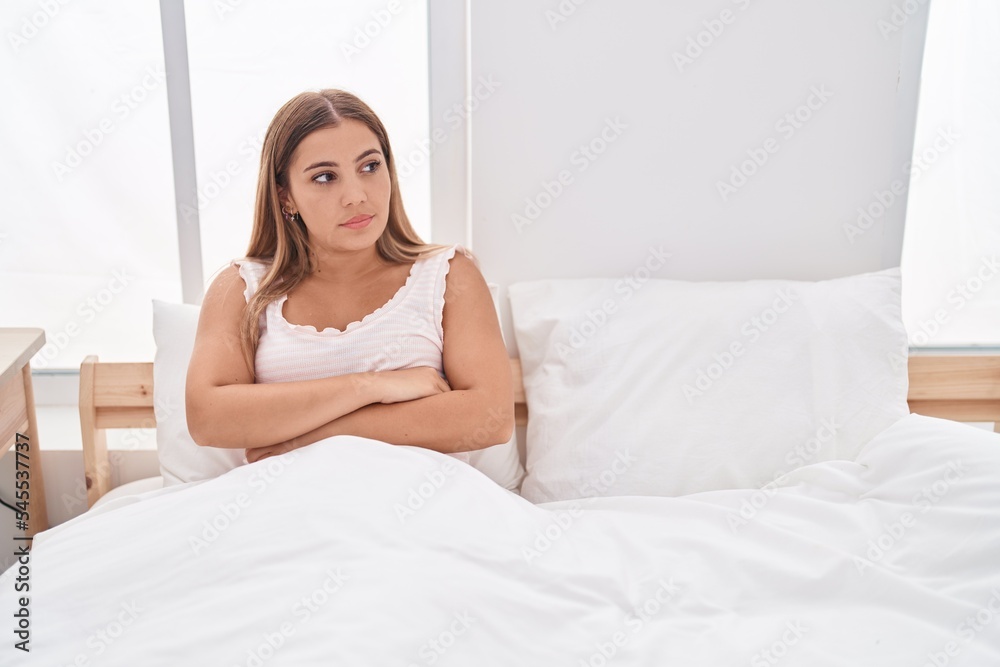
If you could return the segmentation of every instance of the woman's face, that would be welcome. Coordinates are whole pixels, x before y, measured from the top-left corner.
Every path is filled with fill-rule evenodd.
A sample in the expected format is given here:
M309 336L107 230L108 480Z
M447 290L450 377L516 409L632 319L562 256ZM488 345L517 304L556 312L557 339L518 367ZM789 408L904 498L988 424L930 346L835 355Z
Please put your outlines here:
M357 250L372 246L386 228L391 188L389 173L377 137L363 122L346 118L337 126L317 130L304 137L294 152L288 170L288 192L282 192L282 204L287 211L299 213L308 231L311 244L319 244L330 250ZM344 226L359 216L371 217L367 224Z

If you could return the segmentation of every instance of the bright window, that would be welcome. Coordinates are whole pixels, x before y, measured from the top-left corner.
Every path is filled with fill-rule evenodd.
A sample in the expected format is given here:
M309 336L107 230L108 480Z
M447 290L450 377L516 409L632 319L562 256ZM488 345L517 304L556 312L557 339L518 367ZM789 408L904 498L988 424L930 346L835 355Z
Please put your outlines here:
M206 281L232 258L245 254L250 236L260 148L268 123L281 105L299 92L324 88L343 88L363 98L386 125L395 155L405 209L420 237L430 239L430 172L426 163L418 169L399 169L405 157L428 133L429 119L426 2L413 2L301 0L281 3L243 2L225 11L223 3L194 1L185 2L192 92L204 277Z
M17 0L3 3L0 14L9 30L7 48L0 48L0 68L4 73L9 102L0 108L0 174L8 193L6 214L0 222L0 327L44 327L49 344L31 360L34 369L77 369L84 355L97 354L103 361L150 361L154 353L151 298L181 302L180 264L170 131L159 2L115 0L64 3ZM202 267L205 284L230 258L244 255L249 241L261 140L271 117L285 101L301 91L343 87L365 99L386 125L397 159L404 205L418 233L430 241L430 169L426 163L408 169L404 158L429 135L427 8L424 2L387 3L383 0L294 0L278 3L220 0L185 3L202 257L184 259Z
M77 367L87 353L110 359L152 359L151 298L178 300L180 294L166 90L158 4L125 0L102 0L98 2L54 3L46 11L35 1L4 2L1 11L10 30L0 51L0 68L5 73L6 103L0 106L0 177L5 185L5 214L0 222L0 278L3 282L0 326L44 327L48 343L31 361L34 368Z
M919 347L958 346L994 346L1000 344L1000 186L1000 168L996 156L1000 148L1000 42L1000 5L990 0L960 0L931 3L924 57L902 260L903 278L903 312L912 345Z

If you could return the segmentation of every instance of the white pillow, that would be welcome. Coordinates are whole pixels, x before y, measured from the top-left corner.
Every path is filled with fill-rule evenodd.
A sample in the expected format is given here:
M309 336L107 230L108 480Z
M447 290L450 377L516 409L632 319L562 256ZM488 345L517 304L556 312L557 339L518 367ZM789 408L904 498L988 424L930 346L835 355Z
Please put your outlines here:
M164 487L186 482L214 478L246 462L243 450L198 446L188 432L185 410L185 389L187 369L194 344L200 307L188 304L173 304L153 299L153 325L156 350L154 361L154 403L157 422L157 448ZM506 443L471 452L453 454L458 459L467 462L507 489L516 491L524 475L514 437ZM490 285L496 307L496 287Z
M244 450L198 446L189 435L186 419L185 398L186 375L194 344L200 307L189 304L175 304L153 299L153 330L156 349L154 360L154 381L153 388L158 458L164 487L187 482L214 478L244 463Z
M825 460L852 459L871 438L907 414L907 342L900 311L900 270L896 269L819 282L761 280L738 282L691 282L651 279L641 283L635 280L571 279L522 282L509 286L514 329L521 357L528 409L527 472L520 494L534 503L594 496L645 495L673 496L718 489L759 487L789 469Z

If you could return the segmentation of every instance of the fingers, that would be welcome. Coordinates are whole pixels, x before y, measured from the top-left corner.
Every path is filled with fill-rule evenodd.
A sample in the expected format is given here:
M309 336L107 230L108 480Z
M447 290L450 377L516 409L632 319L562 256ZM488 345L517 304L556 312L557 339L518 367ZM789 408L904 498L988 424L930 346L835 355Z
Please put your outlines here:
M279 444L245 450L247 462L252 463L270 457L279 455L294 449L290 442L284 442Z
M265 448L260 448L246 449L246 458L248 463L253 463L274 454L271 447Z

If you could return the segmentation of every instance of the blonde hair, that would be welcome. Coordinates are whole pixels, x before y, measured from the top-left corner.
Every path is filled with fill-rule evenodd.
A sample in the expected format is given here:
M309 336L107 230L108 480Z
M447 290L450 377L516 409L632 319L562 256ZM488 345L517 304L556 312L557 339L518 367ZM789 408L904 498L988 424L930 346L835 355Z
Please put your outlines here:
M326 89L316 92L304 92L291 99L280 108L268 127L263 144L255 204L253 229L245 259L269 262L270 266L247 305L239 330L242 352L252 377L256 378L254 361L259 340L259 317L269 303L288 293L316 269L309 251L308 232L300 217L287 221L282 214L278 188L288 189L288 167L295 149L306 136L319 129L338 126L344 118L363 122L375 134L385 158L391 185L387 226L376 242L377 255L391 263L411 262L438 252L450 246L424 243L413 229L404 209L396 175L395 162L384 126L370 107L353 94L337 89Z

